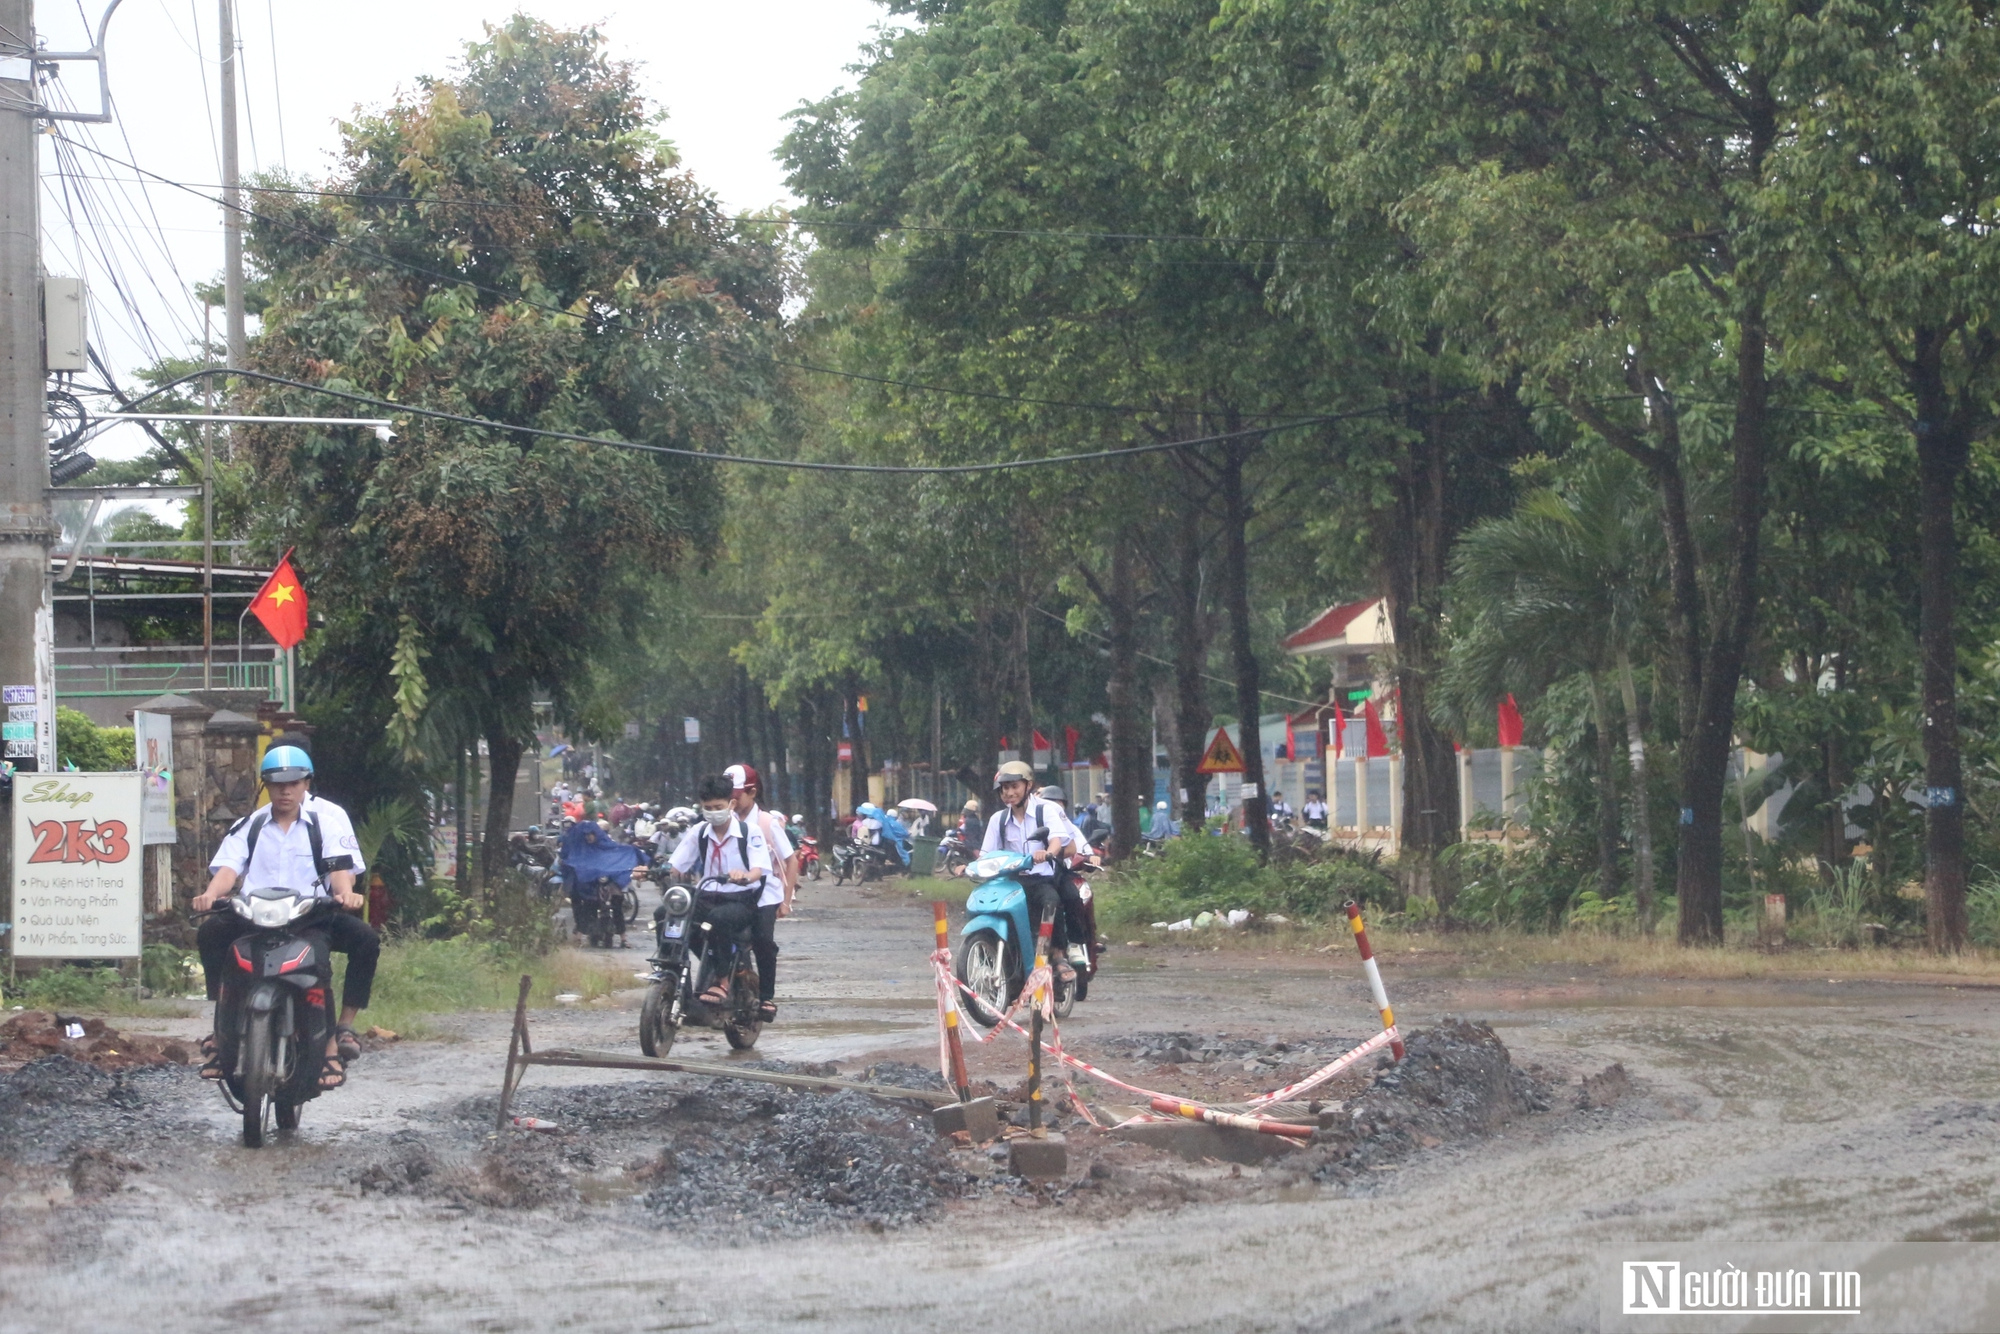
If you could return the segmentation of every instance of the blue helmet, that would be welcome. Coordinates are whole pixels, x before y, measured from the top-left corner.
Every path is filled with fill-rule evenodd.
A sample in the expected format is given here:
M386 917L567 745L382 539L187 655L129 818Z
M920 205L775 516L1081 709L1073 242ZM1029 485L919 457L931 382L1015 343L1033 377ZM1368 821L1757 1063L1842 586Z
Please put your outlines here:
M295 782L311 777L314 772L312 760L304 750L295 746L285 745L274 747L267 751L260 765L260 777L265 782Z

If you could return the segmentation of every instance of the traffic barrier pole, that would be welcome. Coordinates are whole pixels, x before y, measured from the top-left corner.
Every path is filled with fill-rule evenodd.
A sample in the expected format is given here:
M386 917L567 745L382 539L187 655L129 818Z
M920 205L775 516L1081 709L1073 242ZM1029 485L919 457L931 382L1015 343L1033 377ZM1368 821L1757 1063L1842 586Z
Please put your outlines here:
M1156 1096L1149 1101L1153 1110L1171 1115L1216 1125L1296 1138L1309 1138L1316 1127L1306 1125L1280 1122L1257 1117L1224 1112L1198 1105Z
M956 987L940 989L944 1008L943 1019L949 1051L951 1079L961 1102L970 1101L969 1080L959 1029L959 1015L955 997ZM942 956L948 956L948 905L941 900L932 903L938 952Z
M1043 1096L1041 1085L1041 1057L1044 1008L1043 984L1038 982L1031 1004L1029 1095L1030 1134L1037 1138L1045 1137L1046 1132L1042 1124ZM1045 916L1038 929L1036 947L1035 976L1039 979L1048 976L1048 956L1052 932L1052 918Z
M1393 1032L1395 1027L1393 1013L1366 933L1358 904L1350 899L1344 907L1363 962L1364 970L1385 1031ZM1394 1059L1400 1063L1405 1058L1405 1048L1399 1036L1392 1038L1391 1046Z

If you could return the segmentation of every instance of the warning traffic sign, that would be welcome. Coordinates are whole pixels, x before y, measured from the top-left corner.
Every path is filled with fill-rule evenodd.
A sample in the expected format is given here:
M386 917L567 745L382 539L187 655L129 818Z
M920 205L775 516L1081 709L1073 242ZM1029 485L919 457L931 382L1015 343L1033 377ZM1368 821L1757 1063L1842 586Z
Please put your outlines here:
M1198 767L1198 772L1205 774L1232 773L1244 773L1245 765L1241 751L1223 728L1218 728Z

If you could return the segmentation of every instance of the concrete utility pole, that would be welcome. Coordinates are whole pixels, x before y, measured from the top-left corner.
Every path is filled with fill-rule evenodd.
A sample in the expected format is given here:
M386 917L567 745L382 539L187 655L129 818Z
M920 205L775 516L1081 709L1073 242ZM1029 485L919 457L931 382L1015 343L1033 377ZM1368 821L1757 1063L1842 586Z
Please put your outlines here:
M38 97L31 66L33 0L0 0L0 683L16 701L5 716L17 722L19 686L53 687L38 678L38 643L46 643L50 630L49 552L57 534L51 518L45 410L35 104ZM18 743L5 748L18 768L35 769L35 758L22 755Z
M222 151L225 257L225 299L227 363L231 369L241 369L247 365L247 342L244 294L242 220L236 108L237 50L233 12L234 0L219 0L220 66L220 111Z

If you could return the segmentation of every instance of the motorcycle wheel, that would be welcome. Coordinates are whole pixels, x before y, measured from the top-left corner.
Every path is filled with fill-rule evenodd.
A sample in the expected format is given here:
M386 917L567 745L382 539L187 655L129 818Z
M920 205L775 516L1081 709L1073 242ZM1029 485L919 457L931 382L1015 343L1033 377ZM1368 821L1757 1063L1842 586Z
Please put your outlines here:
M617 907L620 917L620 928L617 934L624 934L637 919L639 914L639 898L635 887L628 885L621 893Z
M1083 981L1080 972L1075 981L1065 987L1058 976L1055 984L1054 1013L1058 1020L1069 1018L1080 995Z
M252 1015L243 1038L241 1087L243 1144L247 1148L263 1147L267 1112L274 1110L275 1071L273 1057L274 1030L272 1016L266 1013Z
M995 1026L1013 998L1015 987L1006 969L1003 941L992 930L978 930L962 938L954 965L956 978L973 994L960 997L969 1016L983 1027L990 1028Z
M676 1038L679 1024L672 1001L680 986L680 977L676 975L651 987L643 1003L640 1021L640 1043L643 1054L653 1058L665 1057L670 1051Z
M836 863L835 870L837 886L842 886L846 883L848 869L847 865L843 863Z
M278 1101L275 1106L276 1128L283 1130L295 1130L300 1126L302 1104L285 1101Z
M732 980L730 1013L724 1024L725 1037L733 1050L746 1050L753 1047L761 1033L762 1023L755 1018L758 1006L756 982L749 980L755 976L740 968Z
M821 878L822 874L822 868L819 860L815 860L811 863L809 873L810 877L814 882L818 882Z

